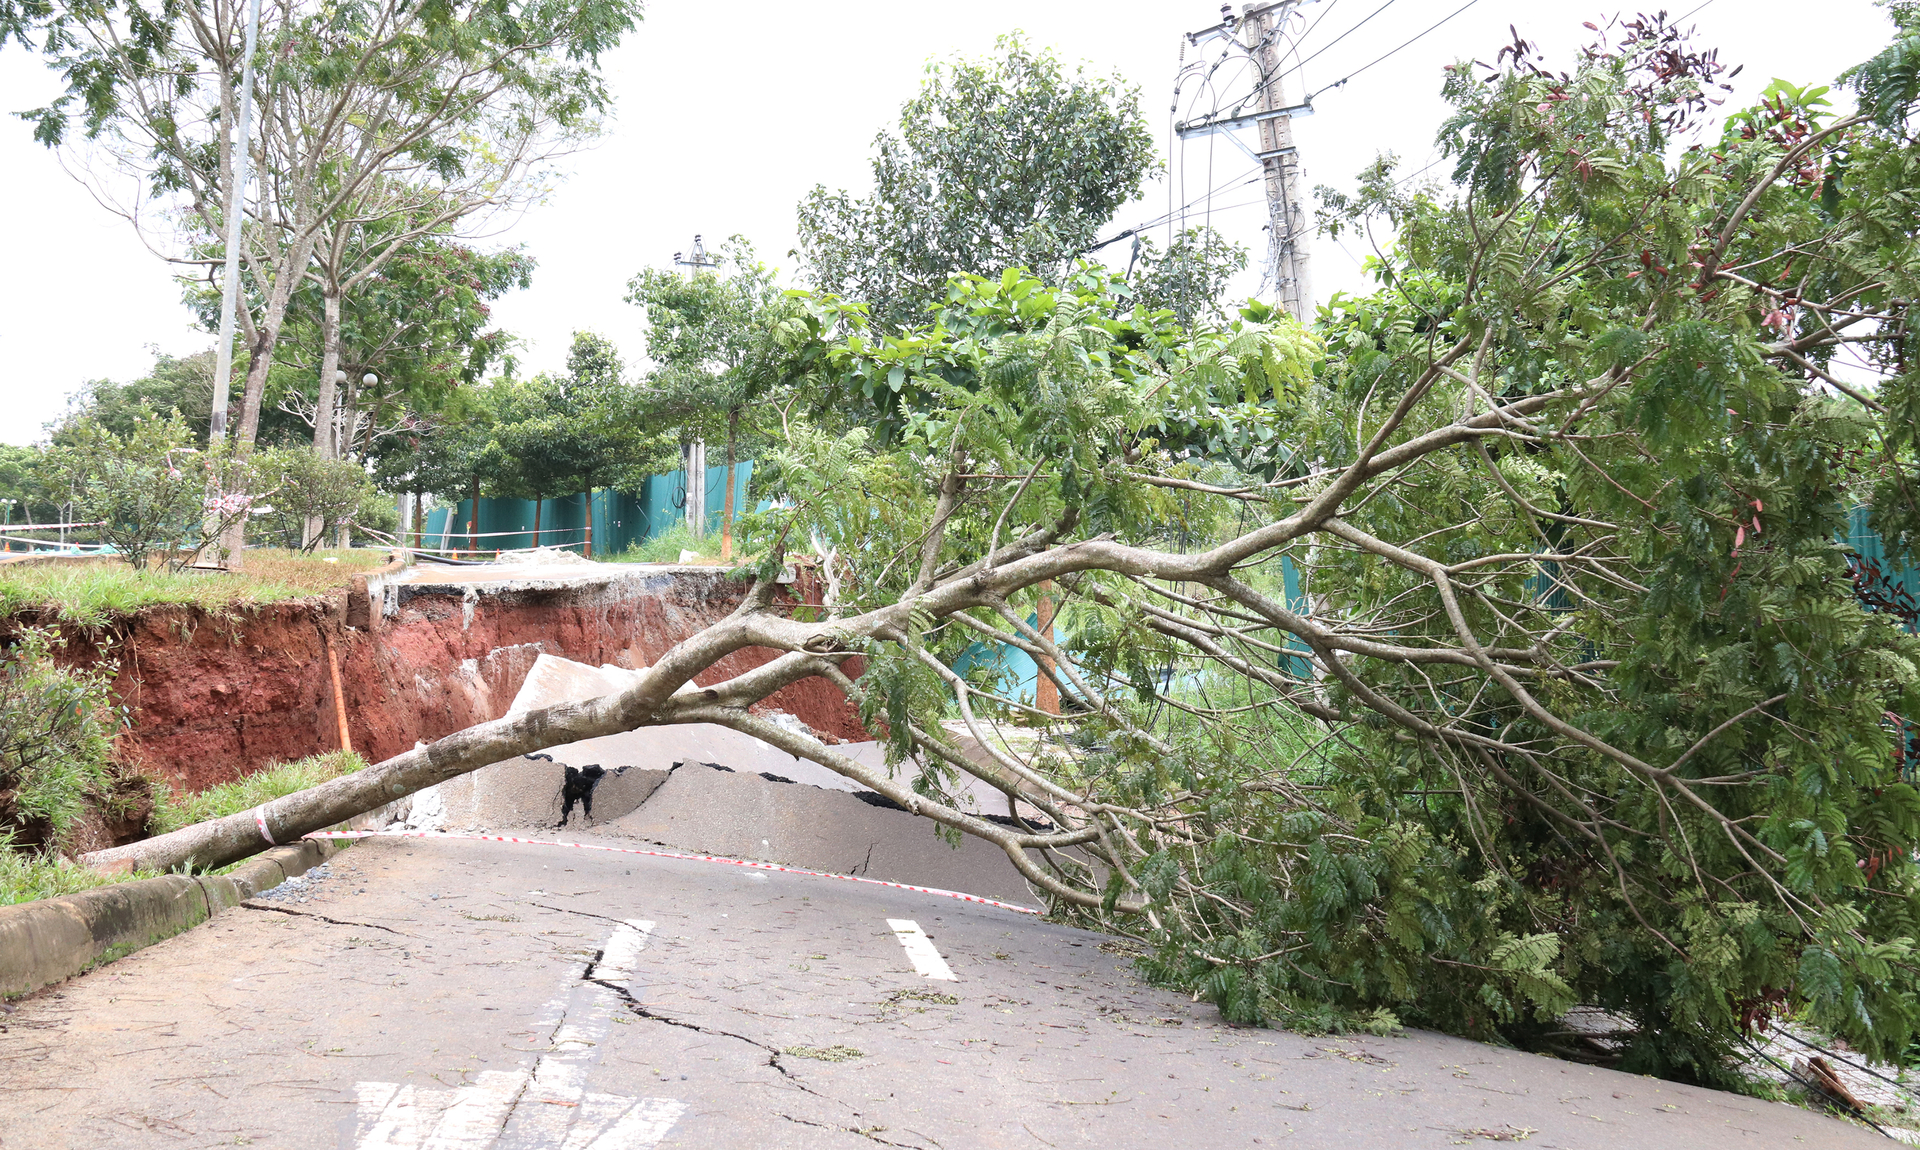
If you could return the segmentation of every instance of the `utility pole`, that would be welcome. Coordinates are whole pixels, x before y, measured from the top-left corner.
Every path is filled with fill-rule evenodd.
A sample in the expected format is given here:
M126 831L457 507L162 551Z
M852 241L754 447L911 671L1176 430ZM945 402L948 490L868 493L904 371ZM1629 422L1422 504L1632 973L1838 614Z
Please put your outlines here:
M715 268L719 265L717 259L711 258L706 251L700 234L695 234L691 258L683 258L684 253L678 251L674 255L674 263L678 266L689 266L695 270L689 274L698 275L701 268Z
M683 470L686 520L691 534L697 540L705 537L706 473L707 468L704 439L695 439L683 447ZM674 252L675 266L691 267L690 277L699 275L702 269L717 269L718 261L707 254L701 234L695 234L690 258L682 258L686 253Z
M1269 249L1267 274L1283 307L1303 324L1314 319L1309 264L1307 211L1300 187L1301 173L1291 127L1291 113L1258 120L1259 146L1269 205ZM1278 4L1247 4L1243 10L1243 39L1259 71L1258 111L1264 113L1286 110L1278 42L1280 29L1293 12L1294 2Z
M1314 0L1271 0L1246 4L1238 18L1223 4L1221 24L1186 36L1192 46L1216 38L1232 41L1236 30L1243 36L1239 43L1255 66L1254 111L1242 114L1239 109L1174 126L1181 140L1214 133L1222 134L1263 166L1269 206L1269 238L1263 289L1270 285L1281 306L1302 323L1312 321L1314 304L1309 269L1309 223L1291 120L1294 115L1311 115L1310 104L1288 105L1285 99L1279 39L1286 22L1297 8ZM1258 151L1248 148L1233 133L1244 126L1256 128Z

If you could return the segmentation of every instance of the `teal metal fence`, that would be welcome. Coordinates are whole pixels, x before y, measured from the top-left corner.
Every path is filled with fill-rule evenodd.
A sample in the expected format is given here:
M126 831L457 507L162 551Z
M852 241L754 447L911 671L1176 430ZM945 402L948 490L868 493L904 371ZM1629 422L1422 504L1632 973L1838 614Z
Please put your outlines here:
M537 546L536 539L550 546L576 548L584 542L587 522L587 495L580 493L540 501L485 497L479 498L477 520L472 499L432 510L426 517L420 543L426 550L512 550ZM678 471L648 478L637 493L603 488L592 493L593 550L596 556L612 556L668 531L685 513L685 473ZM725 503L725 466L706 468L705 520L708 533L720 529ZM754 509L747 499L754 462L740 460L735 467L735 516Z

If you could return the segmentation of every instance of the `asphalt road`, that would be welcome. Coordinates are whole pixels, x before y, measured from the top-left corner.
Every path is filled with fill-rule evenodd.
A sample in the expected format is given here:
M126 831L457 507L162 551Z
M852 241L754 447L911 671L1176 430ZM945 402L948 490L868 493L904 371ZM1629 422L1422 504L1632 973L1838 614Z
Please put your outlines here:
M1213 1008L1144 986L1108 939L1015 913L912 892L713 864L501 843L378 839L338 855L324 874L24 1002L0 1018L0 1148L339 1147L343 1150L642 1150L659 1147L1334 1147L1438 1147L1522 1140L1531 1148L1884 1147L1872 1132L1794 1108L1535 1057L1423 1032L1392 1038L1314 1037L1223 1026Z

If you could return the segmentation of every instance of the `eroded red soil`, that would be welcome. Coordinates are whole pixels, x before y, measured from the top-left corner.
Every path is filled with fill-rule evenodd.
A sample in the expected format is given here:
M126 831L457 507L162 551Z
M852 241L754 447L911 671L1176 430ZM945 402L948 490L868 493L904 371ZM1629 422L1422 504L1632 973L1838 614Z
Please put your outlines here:
M330 642L338 655L353 747L372 762L504 713L538 655L545 652L593 665L649 666L676 643L734 610L745 587L716 572L641 575L598 587L482 594L471 598L408 586L396 612L367 631L346 627L344 595L276 604L223 619L185 606L144 610L107 634L68 629L64 659L78 664L105 661L116 668L115 688L131 712L132 727L121 739L122 752L192 791L242 776L268 764L339 747L327 653ZM841 739L865 738L851 704L830 683L814 677L780 691L764 706L794 714L817 730ZM779 652L751 647L726 658L696 680L707 686L773 660Z

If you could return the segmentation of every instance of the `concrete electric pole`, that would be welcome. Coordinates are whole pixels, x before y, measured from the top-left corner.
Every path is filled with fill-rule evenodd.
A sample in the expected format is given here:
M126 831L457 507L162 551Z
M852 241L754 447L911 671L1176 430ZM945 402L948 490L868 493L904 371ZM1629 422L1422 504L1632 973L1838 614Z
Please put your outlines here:
M676 266L687 266L695 269L689 274L697 275L702 268L717 268L718 261L710 257L704 247L702 236L696 233L690 258L682 258L685 253L679 252L674 253L674 262Z
M1262 293L1270 287L1280 306L1302 322L1312 321L1314 304L1309 271L1310 222L1301 183L1301 171L1291 128L1291 117L1312 114L1311 104L1287 105L1284 95L1284 73L1279 46L1282 30L1295 9L1314 0L1271 0L1247 4L1238 18L1223 4L1221 24L1186 36L1192 46L1217 38L1239 44L1254 65L1255 87L1250 99L1231 110L1175 125L1176 135L1183 140L1216 133L1225 136L1263 167L1269 207L1269 241ZM1256 128L1258 150L1247 147L1234 133L1245 127ZM1254 111L1241 112L1251 102Z
M1279 4L1247 5L1243 10L1243 41L1258 68L1259 81L1257 113L1281 113L1258 121L1259 157L1263 163L1270 216L1268 273L1282 307L1303 323L1312 322L1314 305L1309 269L1310 253L1307 244L1310 226L1300 180L1301 172L1284 91L1278 44L1280 29L1296 5L1290 0Z
M216 356L210 424L209 449L223 442L226 430L239 278L240 251L250 159L250 142L254 78L254 57L257 45L260 8L259 0L252 0L244 40L238 138L233 142L231 156L232 183L227 200L227 229L220 327Z
M707 470L704 439L697 439L683 446L683 464L685 513L690 533L697 539L704 538L705 531L706 477ZM701 235L696 233L690 255L678 251L674 255L674 265L691 267L690 276L696 276L704 269L717 269L718 261L707 254Z

